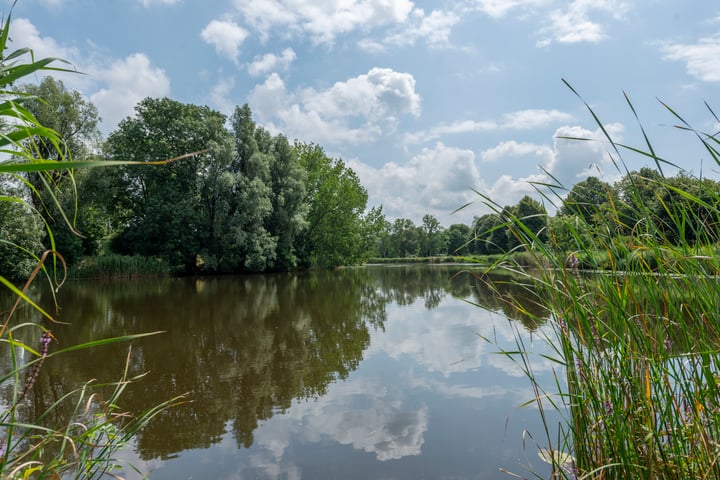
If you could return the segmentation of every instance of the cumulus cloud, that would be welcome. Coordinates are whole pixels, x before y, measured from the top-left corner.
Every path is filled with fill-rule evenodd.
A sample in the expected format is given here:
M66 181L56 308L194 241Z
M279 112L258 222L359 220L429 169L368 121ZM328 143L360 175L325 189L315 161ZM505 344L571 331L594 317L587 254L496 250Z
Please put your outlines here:
M291 0L267 0L260 2L250 2L246 0L234 0L235 7L247 23L260 33L261 37L266 39L272 30L277 29L284 33L291 32L306 34L316 43L333 43L337 35L347 33L358 29L369 30L377 27L401 23L405 22L413 8L413 2L409 0L350 0L342 2L330 2L323 0L310 0L302 2Z
M11 49L22 46L33 50L36 59L52 57L64 59L73 62L80 58L77 49L63 46L56 42L53 38L41 36L35 25L25 18L17 18L12 21L11 29L12 33L12 42L10 46Z
M450 46L450 36L453 28L461 19L456 13L437 10L433 10L428 16L423 9L415 8L409 18L410 20L394 33L388 36L381 42L366 40L360 44L361 48L370 51L385 50L384 44L400 46L410 46L419 41L425 41L430 47Z
M704 82L720 82L720 59L717 54L720 49L720 33L714 36L699 39L697 43L693 44L666 44L662 46L662 51L665 59L685 62L687 73L692 76Z
M564 187L569 187L591 175L612 183L620 178L608 154L609 147L600 129L590 130L576 126L560 126L555 131L554 138L546 144L506 140L476 154L472 151L439 143L433 147L425 148L405 162L389 162L377 168L356 160L347 162L367 187L371 205L381 205L388 219L409 218L418 223L425 213L433 214L444 225L461 222L470 223L472 216L488 212L468 208L452 214L456 209L468 203L476 203L480 200L474 190L487 195L501 205L514 205L526 194L539 199L536 188L538 184L554 183L553 177ZM487 177L481 164L490 162L504 164L507 169L531 173L520 177L508 173L497 177ZM604 127L616 141L622 141L623 125L610 123ZM590 139L590 141L564 140L564 136ZM553 205L545 205L552 214ZM511 115L505 119L516 117Z
M135 106L139 101L147 97L160 97L170 95L170 82L164 70L152 66L148 57L144 54L137 53L120 60L116 60L107 68L94 68L92 72L93 76L106 85L90 95L90 99L97 107L103 119L102 130L112 130L120 120L132 114Z
M433 147L424 149L404 164L389 162L377 169L357 161L348 161L349 165L357 172L371 199L374 204L382 204L384 213L390 218L409 218L417 221L426 213L433 214L444 224L458 223L461 219L450 217L451 212L464 204L477 199L471 189L477 188L483 184L474 153L470 150L452 147L439 143Z
M236 61L240 51L240 47L248 35L248 32L233 21L225 20L213 20L203 29L200 35L203 41L215 47L217 53L230 59Z
M544 46L554 42L561 43L599 42L606 37L604 26L596 21L590 18L590 13L594 11L611 15L616 20L621 20L630 8L629 4L622 0L573 0L568 6L562 9L557 9L551 12L548 19L549 25L542 30L541 34L543 38L538 42L538 46Z
M285 133L288 137L325 144L357 143L371 140L394 129L402 115L420 115L420 96L415 90L415 81L412 75L385 68L373 68L368 73L340 82L325 90L306 88L292 92L288 91L282 79L275 73L271 74L264 83L256 86L249 95L249 103L257 119L271 131Z
M529 156L534 160L541 160L541 163L546 164L551 163L553 156L553 151L549 146L511 140L503 142L495 146L481 152L480 157L484 162L498 162L512 158Z
M286 70L292 62L296 59L296 55L292 48L287 48L279 55L269 53L262 56L255 57L248 67L248 74L255 76L279 70Z

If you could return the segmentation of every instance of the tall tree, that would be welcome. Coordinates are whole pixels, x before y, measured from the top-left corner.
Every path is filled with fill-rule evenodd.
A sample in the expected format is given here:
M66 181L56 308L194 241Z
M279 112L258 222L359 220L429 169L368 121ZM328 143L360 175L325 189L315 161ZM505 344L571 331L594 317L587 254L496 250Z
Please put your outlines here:
M25 100L24 105L32 113L41 124L54 130L60 135L64 142L62 149L58 150L45 139L38 137L33 138L37 157L46 159L59 160L61 155L67 157L71 153L73 158L82 159L87 157L98 149L101 136L98 127L100 119L97 109L94 104L84 97L76 90L68 90L62 81L47 76L43 78L39 84L25 84L20 88L29 98Z
M26 178L33 187L31 197L33 204L53 233L54 246L45 238L46 248L54 247L70 264L84 255L95 252L105 219L98 216L98 212L88 201L85 182L91 174L85 170L72 175L67 171L63 173L56 172L52 174L28 173ZM39 84L23 84L20 89L28 96L24 104L40 123L58 132L62 139L59 148L42 136L34 136L30 141L30 147L37 158L66 161L86 159L97 152L101 136L98 125L100 119L95 105L75 90L68 90L62 82L47 75ZM84 206L83 210L76 209L79 200Z
M535 240L534 236L544 241L547 237L545 230L547 226L547 213L545 207L539 202L526 195L512 208L514 214L527 230L515 227L512 234L510 244L514 247L520 242L524 244Z
M436 217L429 214L425 214L422 219L422 224L420 228L421 238L421 242L420 255L426 257L445 253L447 249L446 238L442 227Z
M365 256L363 237L363 216L367 202L367 193L354 171L345 165L342 161L329 158L320 146L312 144L303 144L297 143L295 147L307 175L306 201L308 208L308 226L302 237L302 255L304 264L314 266L336 266L356 263Z
M601 212L615 209L611 205L617 204L617 195L614 188L607 183L600 180L597 177L591 176L585 180L578 183L572 187L564 201L559 213L562 215L571 215L575 214L581 216L586 223L590 225L597 225L608 222Z
M198 213L198 173L203 167L203 157L191 157L176 161L158 168L126 167L113 170L115 183L114 201L125 218L119 218L122 230L113 243L113 248L118 252L164 257L170 264L182 269L194 267L200 247L198 231L202 223ZM136 115L123 120L107 140L107 153L111 159L122 159L142 162L163 160L207 149L212 141L221 142L226 134L224 115L207 107L185 104L166 98L160 99L146 98L136 106Z
M462 224L451 224L447 230L447 236L448 244L447 253L450 255L467 255L470 251L470 242L472 239L472 230L468 225Z

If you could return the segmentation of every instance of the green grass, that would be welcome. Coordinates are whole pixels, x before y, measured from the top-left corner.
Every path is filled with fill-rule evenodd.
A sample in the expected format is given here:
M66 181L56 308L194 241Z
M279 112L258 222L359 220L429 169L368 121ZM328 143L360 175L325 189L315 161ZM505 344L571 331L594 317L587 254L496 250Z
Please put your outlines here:
M521 365L536 395L528 401L534 405L545 422L545 438L539 442L539 456L553 465L556 478L580 479L720 479L720 293L720 259L712 234L694 230L691 242L678 237L668 238L665 231L678 231L695 222L693 202L702 202L697 196L679 190L677 197L682 202L665 205L674 229L668 229L668 223L653 222L639 194L625 200L637 211L648 215L642 233L621 237L604 228L590 233L573 231L577 245L578 268L567 267L568 252L563 252L550 240L542 242L516 217L510 225L541 269L526 278L528 291L552 318L551 327L533 335L543 335L553 353L544 357L555 363L555 383L541 386L533 371L534 354L519 335L515 352L502 352ZM659 169L667 164L648 143L644 149L617 144L608 136L608 145L619 166L623 164L621 153L628 150L654 161ZM676 113L668 109L681 123L680 127L699 139L716 163L720 157L717 138L691 129ZM546 414L550 408L558 411L564 419L560 425L549 425ZM720 219L719 209L704 201L702 213ZM602 211L603 216L620 218L620 211ZM483 202L497 210L501 207L485 197ZM708 196L718 197L718 192L706 192ZM583 273L583 268L600 271Z

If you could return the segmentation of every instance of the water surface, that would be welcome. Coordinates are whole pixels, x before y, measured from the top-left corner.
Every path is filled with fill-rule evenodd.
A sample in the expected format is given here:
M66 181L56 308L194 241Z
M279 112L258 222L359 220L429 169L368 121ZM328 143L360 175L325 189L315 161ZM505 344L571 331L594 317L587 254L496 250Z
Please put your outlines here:
M528 346L535 343L540 325L516 315L469 273L456 275L463 267L394 266L357 268L326 272L225 277L71 282L60 291L61 319L72 324L51 326L63 346L99 338L160 330L166 333L131 342L131 373L147 372L146 378L128 388L121 407L135 413L186 391L193 401L162 413L121 456L153 479L457 479L512 478L498 469L502 468L527 477L529 468L548 478L551 472L537 457L537 448L528 433L545 446L539 415L535 407L518 408L533 396L528 381L514 361L496 353L500 348L515 349L515 331L520 331ZM92 378L102 381L119 380L129 345L125 342L49 358L35 387L31 407L39 411L72 387ZM535 372L541 380L552 382L551 362L537 360ZM524 290L514 287L513 296L522 297Z

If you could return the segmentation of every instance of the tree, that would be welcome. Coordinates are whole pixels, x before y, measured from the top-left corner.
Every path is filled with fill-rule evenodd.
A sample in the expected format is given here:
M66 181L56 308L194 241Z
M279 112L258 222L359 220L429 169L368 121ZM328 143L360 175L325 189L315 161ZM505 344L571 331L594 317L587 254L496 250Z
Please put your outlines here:
M472 239L472 230L468 225L462 224L451 224L447 230L447 239L448 243L447 252L450 255L457 255L461 256L470 253L470 243Z
M19 188L0 178L0 274L4 277L12 279L19 279L28 278L37 263L33 255L39 255L44 249L42 242L42 220L38 214L32 210L30 205L20 200L21 194Z
M608 220L599 213L608 207L617 203L617 195L613 187L593 176L590 176L585 180L578 183L570 190L564 201L559 213L562 215L571 215L575 214L581 216L588 225L598 225Z
M188 270L194 268L200 247L198 231L203 223L199 216L198 173L206 168L205 160L213 161L209 157L196 156L175 161L159 168L125 167L114 170L114 187L113 198L121 230L111 245L119 253L161 256L177 268ZM146 98L136 106L136 116L124 119L107 140L107 153L111 159L122 159L142 162L162 160L207 149L213 141L221 143L226 135L224 115L207 107L185 104L167 98L159 99Z
M541 240L545 240L547 238L545 230L547 225L547 212L543 205L539 202L526 195L512 208L513 213L528 231L518 228L514 229L510 243L513 247L516 246L516 242L529 243L533 242L535 237Z
M508 244L509 238L507 234L507 223L500 214L493 213L491 214L486 214L476 219L474 225L476 252L483 255L496 254L508 251ZM503 211L508 212L511 207L505 207Z
M57 149L47 139L37 136L33 138L37 158L56 160L62 160L69 156L75 159L82 159L86 158L96 151L101 137L98 125L100 119L97 109L93 103L86 99L76 90L69 91L61 81L46 75L39 84L23 84L21 90L30 97L23 102L25 106L41 124L56 131L64 141L61 149Z
M420 237L418 229L410 219L399 218L394 221L392 225L392 234L395 244L394 251L397 253L393 256L402 257L417 256L420 248Z
M304 264L311 266L334 266L352 264L361 261L367 254L363 237L363 217L368 197L355 172L341 160L330 159L319 145L296 143L295 148L307 175L306 198L308 227L301 235L301 257Z
M436 217L432 215L427 214L422 217L422 225L420 228L421 238L420 255L426 257L446 253L447 248L446 239L443 229Z
M36 135L28 141L36 158L59 161L84 160L96 152L101 136L98 128L99 116L96 107L76 90L68 91L62 81L47 76L38 84L25 84L20 88L28 97L23 104L40 123L56 131L62 137L62 142L55 144L47 138ZM59 251L70 264L84 255L94 253L97 248L97 238L106 219L99 218L97 210L92 208L85 191L85 180L91 175L87 170L73 174L57 171L51 174L28 173L27 178L32 187L32 203L53 232L54 246L46 238L46 247ZM76 204L79 200L86 208L76 211Z

